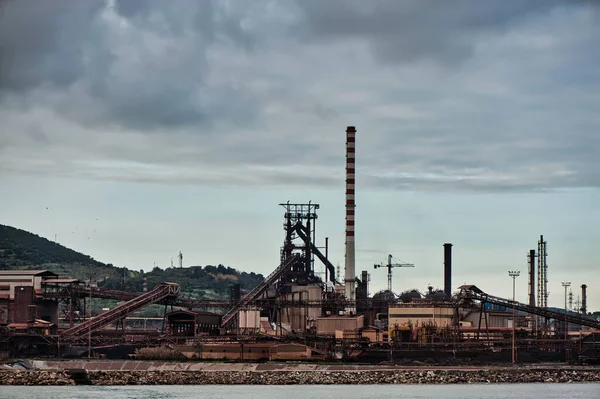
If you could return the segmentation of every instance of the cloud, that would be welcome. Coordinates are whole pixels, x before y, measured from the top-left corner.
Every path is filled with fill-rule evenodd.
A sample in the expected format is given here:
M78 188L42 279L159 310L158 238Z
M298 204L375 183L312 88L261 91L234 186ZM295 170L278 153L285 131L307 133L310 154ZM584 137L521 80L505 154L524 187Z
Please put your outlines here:
M406 1L384 0L369 2L358 0L352 0L341 2L330 2L315 0L300 0L296 2L303 17L294 28L303 39L314 42L348 40L358 40L368 42L378 58L390 62L407 62L431 59L440 62L452 64L463 60L472 55L479 40L483 37L503 34L519 23L524 23L529 19L552 11L569 3L563 0L531 0L517 1L489 0L484 3L476 4L470 0L459 0L450 2L433 0L410 0Z
M133 2L71 2L59 0L50 2L7 2L3 10L0 46L4 55L0 64L0 94L29 93L41 88L51 92L49 105L79 123L100 126L112 125L130 129L154 130L159 127L202 125L210 126L214 119L226 117L232 121L242 122L251 121L256 111L243 87L233 79L229 82L213 82L207 58L211 47L217 43L230 43L240 49L248 49L252 42L251 34L245 34L236 16L227 13L222 2L202 2L182 1L177 4L155 1Z
M599 186L599 137L600 50L596 47L600 16L593 2L527 1L454 2L396 1L361 2L269 1L245 2L241 1L171 2L155 1L69 2L57 0L50 2L8 1L2 8L0 31L0 174L30 174L72 176L94 179L204 185L339 187L343 184L345 125L357 125L357 180L364 187L444 191L518 191ZM37 26L42 34L31 34L30 26Z

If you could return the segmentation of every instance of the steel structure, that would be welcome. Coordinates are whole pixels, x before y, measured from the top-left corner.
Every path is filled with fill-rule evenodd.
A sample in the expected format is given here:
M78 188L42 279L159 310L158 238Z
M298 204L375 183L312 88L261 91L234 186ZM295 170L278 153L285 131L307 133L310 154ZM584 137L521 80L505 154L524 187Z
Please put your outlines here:
M254 301L255 301L270 287L286 273L290 271L293 265L297 264L300 260L299 255L293 255L287 259L259 284L238 302L223 316L221 325L224 326L228 325L239 312L241 310L250 305ZM193 305L189 307L194 307Z
M539 306L532 306L515 301L493 296L485 293L473 285L464 285L460 287L461 293L460 297L462 301L469 300L476 300L485 303L495 304L509 308L514 306L516 310L542 317L548 320L553 319L559 321L566 320L566 322L598 329L600 329L600 321L577 314L566 314L562 312L550 310Z
M390 253L388 256L388 260L387 264L379 263L381 264L374 264L374 269L385 267L389 270L387 275L388 281L388 291L392 292L392 268L399 267L415 267L415 265L414 264L406 263L398 262L400 263L392 263L393 256Z
M564 313L551 310L537 306L532 306L487 294L473 285L460 286L461 293L457 299L452 301L418 301L407 303L400 303L396 300L375 300L371 298L363 300L350 301L342 298L337 298L326 300L284 300L276 298L258 298L251 299L247 294L243 301L243 305L237 306L242 302L234 300L212 300L179 298L166 299L170 305L192 309L231 309L235 307L239 309L269 307L277 306L282 307L297 307L324 308L332 305L336 305L341 308L350 307L357 307L378 308L392 305L400 307L454 307L469 308L473 306L468 302L474 300L511 308L514 303L515 310L543 317L547 319L564 320ZM135 293L111 290L96 289L92 291L92 297L120 300L134 298L147 293ZM600 322L584 315L567 314L567 319L569 323L600 329ZM66 290L60 294L61 299L73 295L77 297L89 295L89 290L77 289ZM58 294L49 294L49 298L56 298ZM161 303L160 299L154 303Z
M280 205L285 208L284 219L284 225L285 237L281 252L280 265L287 264L289 259L296 259L290 267L289 271L280 277L284 282L289 283L305 284L309 283L316 282L314 271L314 257L313 248L315 247L316 223L318 216L316 211L319 209L319 204L293 204L288 202ZM296 241L298 237L296 226L299 224L305 227L307 240ZM330 277L334 279L335 275L333 270L330 270Z
M119 305L105 313L61 332L61 336L68 337L73 337L80 336L84 334L98 329L116 321L122 319L133 312L149 305L169 299L177 297L180 291L180 285L173 283L163 283L158 285L152 290L142 294L124 303Z
M538 292L537 297L539 306L545 308L547 307L548 292L547 287L548 282L547 273L548 269L547 260L547 242L543 238L543 234L538 242Z

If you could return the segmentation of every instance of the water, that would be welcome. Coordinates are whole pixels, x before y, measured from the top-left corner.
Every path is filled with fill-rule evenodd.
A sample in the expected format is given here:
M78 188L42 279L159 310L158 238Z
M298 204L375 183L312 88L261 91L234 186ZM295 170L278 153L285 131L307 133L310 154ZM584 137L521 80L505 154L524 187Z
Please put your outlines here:
M237 385L233 386L173 386L78 386L58 387L0 386L0 398L5 399L23 398L64 399L78 398L119 399L132 398L155 399L163 398L184 399L198 398L209 399L299 399L312 398L335 399L379 399L406 398L423 399L427 398L462 399L529 399L533 398L554 399L562 398L577 399L600 399L600 383L558 384L537 384L496 384L484 385L480 384L464 385L324 385L252 386Z

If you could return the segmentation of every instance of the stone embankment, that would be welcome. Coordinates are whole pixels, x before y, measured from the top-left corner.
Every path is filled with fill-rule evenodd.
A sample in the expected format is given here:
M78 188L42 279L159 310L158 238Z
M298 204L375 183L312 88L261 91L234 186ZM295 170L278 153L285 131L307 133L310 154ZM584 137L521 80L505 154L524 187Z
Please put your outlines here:
M462 384L485 383L560 383L583 382L600 382L600 369L563 370L559 369L500 369L498 370L422 370L344 371L226 371L88 371L88 377L93 385L205 385L215 384L222 385L240 384L259 385L322 384ZM57 372L44 370L12 371L14 370L0 371L0 385L73 385L74 383L67 372Z
M54 385L75 385L74 381L68 373L64 371L56 371L38 370L28 371L14 370L16 371L8 370L0 370L0 385L29 385L33 386Z

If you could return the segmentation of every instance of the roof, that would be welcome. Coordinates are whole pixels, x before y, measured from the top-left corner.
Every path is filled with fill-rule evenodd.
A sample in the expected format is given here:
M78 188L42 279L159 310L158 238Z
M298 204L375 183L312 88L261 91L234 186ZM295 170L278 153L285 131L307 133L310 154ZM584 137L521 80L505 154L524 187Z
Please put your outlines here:
M58 275L50 271L46 270L0 270L0 276L5 275L11 275L9 276L18 275L30 275L35 276L39 275L48 276L58 276Z
M351 315L353 316L345 315L326 315L324 316L320 316L315 319L320 320L332 319L343 320L355 320L359 318L364 317L364 315Z
M44 320L36 319L35 322L31 323L12 323L7 326L10 328L18 329L35 328L44 328L53 326L53 323Z
M62 284L79 283L82 281L78 279L68 278L64 278L62 279L53 279L45 280L41 283L46 284Z
M215 313L203 311L197 311L189 310L181 309L183 310L178 310L170 312L166 314L167 317L171 315L182 314L194 315L199 316L203 315L208 316L221 316Z

